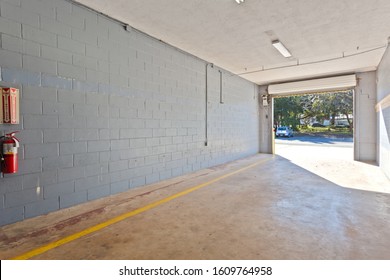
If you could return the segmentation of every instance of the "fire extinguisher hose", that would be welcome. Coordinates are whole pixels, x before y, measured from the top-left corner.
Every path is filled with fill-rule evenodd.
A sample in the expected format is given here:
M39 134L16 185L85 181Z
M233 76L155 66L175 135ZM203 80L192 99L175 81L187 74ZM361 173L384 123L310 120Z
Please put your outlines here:
M0 158L1 162L0 163L0 167L1 177L3 177L3 171L6 167L6 165L3 153L2 152L2 140L6 138L5 136L0 136L0 147L1 149L0 154Z

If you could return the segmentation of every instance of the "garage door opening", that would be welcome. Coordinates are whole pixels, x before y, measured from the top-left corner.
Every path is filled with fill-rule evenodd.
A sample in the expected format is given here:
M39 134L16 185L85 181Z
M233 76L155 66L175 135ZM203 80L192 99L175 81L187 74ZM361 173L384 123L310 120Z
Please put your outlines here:
M310 145L319 146L340 147L349 148L350 152L348 157L353 159L353 122L354 118L353 113L353 90L342 91L314 94L303 94L292 96L274 98L274 109L273 124L275 135L275 152L278 153L278 150L287 145L301 145L305 146Z
M350 148L350 153L349 158L353 159L353 138L354 116L354 89L357 84L356 75L341 76L271 85L267 88L269 93L273 98L273 124L275 140L276 145L274 151L278 154L278 144L311 145L328 145L329 147L344 146ZM290 140L282 140L282 137L286 137Z
M317 175L342 187L386 193L390 193L390 189L384 176L374 162L362 162L354 160L354 123L355 119L353 107L354 90L330 93L310 94L273 98L274 114L274 127L284 128L279 131L275 129L274 138L275 154Z
M275 154L287 159L293 163L306 169L341 186L350 186L350 178L345 178L346 172L350 173L351 162L353 164L353 122L354 118L353 111L353 89L348 91L323 93L317 94L303 94L285 97L278 97L273 99L274 113L273 118Z
M272 126L275 130L272 135L273 141L273 150L276 155L287 159L291 162L342 187L351 188L350 178L354 178L353 188L367 190L368 183L365 178L370 178L371 186L376 185L369 191L378 191L383 192L383 182L380 177L375 162L362 162L363 158L358 156L363 136L371 135L372 131L362 132L361 121L369 122L361 104L366 104L362 97L361 85L357 85L357 79L355 75L344 76L272 85L268 86L268 93L271 98L272 110ZM283 127L287 133L281 133L276 137L276 127ZM369 174L376 174L375 179ZM288 132L292 128L292 135ZM377 184L371 180L378 181Z

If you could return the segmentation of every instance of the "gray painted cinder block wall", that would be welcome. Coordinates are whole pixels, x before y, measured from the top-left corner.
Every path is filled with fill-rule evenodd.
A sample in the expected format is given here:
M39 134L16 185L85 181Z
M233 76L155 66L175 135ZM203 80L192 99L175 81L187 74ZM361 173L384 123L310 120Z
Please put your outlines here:
M390 177L390 105L381 105L377 109L378 144L378 161L380 166L389 179ZM380 64L377 71L377 102L379 103L384 100L390 96L390 51L389 47L388 47Z
M208 66L208 146L205 146L205 62L175 49L135 30L128 32L119 24L98 14L63 0L0 0L0 32L1 42L0 55L0 85L18 87L21 91L21 124L13 126L0 125L1 133L18 129L21 142L18 174L0 177L0 226L127 190L257 153L259 149L259 108L255 85L223 70L223 104L220 103L220 69Z

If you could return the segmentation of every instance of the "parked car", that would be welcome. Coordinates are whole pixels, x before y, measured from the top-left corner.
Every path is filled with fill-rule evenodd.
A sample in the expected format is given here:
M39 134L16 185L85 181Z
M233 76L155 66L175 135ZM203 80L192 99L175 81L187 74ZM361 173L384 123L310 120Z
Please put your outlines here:
M324 127L326 126L319 123L314 123L313 122L312 127Z
M339 128L349 128L351 127L347 124L338 124L334 127Z
M275 134L276 132L276 137L293 137L293 131L290 127L282 126L277 128Z

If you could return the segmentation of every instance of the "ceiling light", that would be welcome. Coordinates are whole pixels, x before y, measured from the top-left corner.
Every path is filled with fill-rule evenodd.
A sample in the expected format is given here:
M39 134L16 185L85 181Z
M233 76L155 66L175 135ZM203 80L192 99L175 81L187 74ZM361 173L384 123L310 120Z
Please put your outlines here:
M237 3L238 4L244 3L245 0L235 0Z
M290 52L288 50L279 40L276 40L272 42L272 44L283 56L287 58L287 57L291 57L292 56Z

